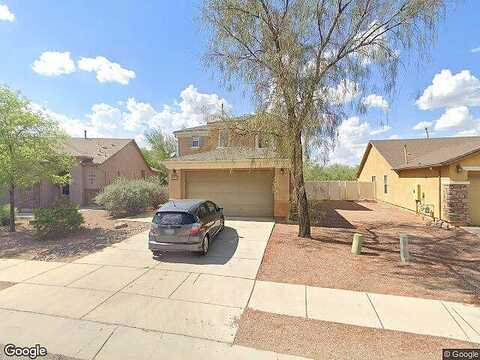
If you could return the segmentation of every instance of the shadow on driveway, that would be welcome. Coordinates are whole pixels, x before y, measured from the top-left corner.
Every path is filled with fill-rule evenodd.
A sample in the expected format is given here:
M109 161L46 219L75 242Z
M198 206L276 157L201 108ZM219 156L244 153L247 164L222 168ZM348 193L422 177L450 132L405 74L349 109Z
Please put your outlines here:
M200 265L213 265L211 264L219 265L226 264L234 255L237 249L240 237L239 236L237 230L231 227L225 226L223 231L215 236L210 246L207 256L203 256L192 252L177 252L165 253L153 258L159 261L166 263L180 263Z

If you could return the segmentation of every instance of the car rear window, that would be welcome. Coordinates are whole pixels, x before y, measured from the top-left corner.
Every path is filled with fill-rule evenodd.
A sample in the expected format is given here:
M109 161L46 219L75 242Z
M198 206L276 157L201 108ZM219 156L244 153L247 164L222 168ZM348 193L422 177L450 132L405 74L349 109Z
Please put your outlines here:
M196 222L194 216L188 213L176 212L160 212L156 214L153 219L153 222L159 225L181 225L192 224Z

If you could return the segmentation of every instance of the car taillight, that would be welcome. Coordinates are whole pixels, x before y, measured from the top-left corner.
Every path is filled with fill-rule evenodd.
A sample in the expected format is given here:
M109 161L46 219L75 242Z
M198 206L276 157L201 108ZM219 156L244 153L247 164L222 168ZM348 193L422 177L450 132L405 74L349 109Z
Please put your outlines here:
M191 229L190 230L189 235L194 236L195 236L201 233L202 227L202 225L200 224L193 224Z

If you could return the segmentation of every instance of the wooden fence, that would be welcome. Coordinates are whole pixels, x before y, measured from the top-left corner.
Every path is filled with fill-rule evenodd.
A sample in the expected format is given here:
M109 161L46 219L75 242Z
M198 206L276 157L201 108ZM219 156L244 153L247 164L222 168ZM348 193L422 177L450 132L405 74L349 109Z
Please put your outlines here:
M344 181L306 181L305 184L308 198L312 200L375 200L375 184L372 182Z

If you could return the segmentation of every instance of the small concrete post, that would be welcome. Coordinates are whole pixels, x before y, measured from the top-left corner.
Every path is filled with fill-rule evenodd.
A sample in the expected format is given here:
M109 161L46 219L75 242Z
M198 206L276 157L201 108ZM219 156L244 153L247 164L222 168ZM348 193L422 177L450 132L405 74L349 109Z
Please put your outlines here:
M358 233L355 233L353 239L351 252L355 255L360 255L362 250L363 239L363 235Z
M407 235L400 235L400 254L401 262L404 263L408 262L410 259L408 247L408 239Z

